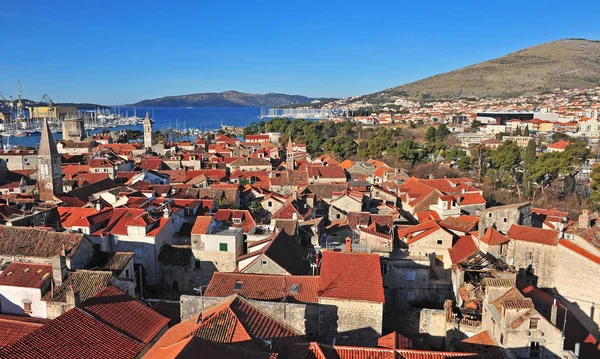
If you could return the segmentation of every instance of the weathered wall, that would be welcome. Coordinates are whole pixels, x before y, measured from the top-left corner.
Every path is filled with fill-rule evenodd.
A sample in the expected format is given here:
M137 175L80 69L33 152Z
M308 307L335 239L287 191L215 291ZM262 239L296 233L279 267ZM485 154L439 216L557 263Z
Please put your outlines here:
M346 344L372 346L376 346L378 337L382 336L383 318L383 303L337 300L339 299L319 298L319 329L320 338L326 343L331 343L335 337L337 344Z

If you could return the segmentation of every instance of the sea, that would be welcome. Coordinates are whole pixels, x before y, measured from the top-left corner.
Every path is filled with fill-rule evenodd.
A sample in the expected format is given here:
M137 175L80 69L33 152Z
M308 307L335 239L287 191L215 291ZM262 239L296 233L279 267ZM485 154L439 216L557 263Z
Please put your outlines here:
M178 129L182 130L192 128L203 130L218 130L221 125L234 126L238 127L247 125L253 122L258 122L260 114L260 107L217 107L187 108L143 108L137 107L135 109L137 117L143 118L147 111L153 120L153 130L163 130L169 128ZM40 135L32 135L24 137L2 137L3 143L15 146L30 146L35 147L39 146L40 139ZM123 116L134 116L134 108L120 107L114 109L113 113L117 113ZM143 130L142 124L134 126L121 126L108 129L111 131L117 131L122 129ZM100 132L104 129L100 128L93 131L86 131L90 136ZM62 139L61 133L54 133L53 136L56 141Z

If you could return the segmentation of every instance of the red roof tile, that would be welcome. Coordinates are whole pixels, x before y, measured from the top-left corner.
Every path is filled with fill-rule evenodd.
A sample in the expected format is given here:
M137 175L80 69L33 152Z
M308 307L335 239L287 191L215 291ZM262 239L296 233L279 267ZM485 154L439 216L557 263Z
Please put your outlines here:
M459 238L459 240L455 243L453 247L448 249L449 254L453 265L460 263L462 261L477 251L477 246L470 235L466 235L468 236L463 236Z
M509 241L510 239L504 235L498 232L495 228L491 227L489 227L486 231L484 235L479 239L483 242L489 245L495 245L505 243Z
M228 273L216 272L213 276L203 296L216 297L225 297L238 293L249 299L264 300L279 300L286 298L305 303L313 303L317 302L318 283L320 277L314 276L298 276L259 274L233 273ZM235 290L233 286L237 283L242 286L240 290Z
M151 342L154 337L168 324L169 319L161 315L119 289L113 286L109 286L104 289L82 303L82 309L84 309L112 327L117 329L146 344Z
M42 326L42 324L38 323L33 323L16 320L0 318L0 349L12 343L17 341Z
M195 235L200 234L206 234L212 220L212 216L197 216L191 231L191 234Z
M8 286L34 288L41 288L46 283L50 281L52 277L52 265L27 263L16 262L12 262L5 270L0 273L0 286Z
M507 235L510 239L517 240L525 241L535 243L554 246L557 245L558 233L552 230L524 226L513 224L508 231Z
M384 295L379 256L372 254L339 252L325 251L323 255L319 280L319 297L348 300L359 300L383 303L385 300Z
M2 358L28 359L47 358L55 359L104 358L124 359L135 358L143 348L143 344L115 330L78 308L74 308L45 325L4 348L1 353Z

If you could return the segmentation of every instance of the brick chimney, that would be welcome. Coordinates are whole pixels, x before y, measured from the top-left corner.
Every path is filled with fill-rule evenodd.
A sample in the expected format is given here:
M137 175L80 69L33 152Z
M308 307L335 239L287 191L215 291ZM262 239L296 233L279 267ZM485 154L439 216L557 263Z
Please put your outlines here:
M579 217L578 222L578 227L581 228L589 228L590 224L590 220L589 211L590 210L584 209Z
M350 237L346 237L346 252L352 252L352 239Z

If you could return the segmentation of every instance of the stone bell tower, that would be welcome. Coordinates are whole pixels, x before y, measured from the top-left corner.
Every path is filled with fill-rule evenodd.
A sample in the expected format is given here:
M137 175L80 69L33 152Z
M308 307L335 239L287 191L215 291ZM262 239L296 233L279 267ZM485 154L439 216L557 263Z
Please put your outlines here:
M153 143L152 139L153 139L152 129L152 125L151 121L149 117L149 113L147 111L145 118L143 122L144 134L144 148L148 148L152 147Z
M62 182L61 161L61 157L58 151L46 119L43 120L42 131L38 153L38 168L37 183L40 200L45 201L53 201L55 193L56 194L62 193Z

